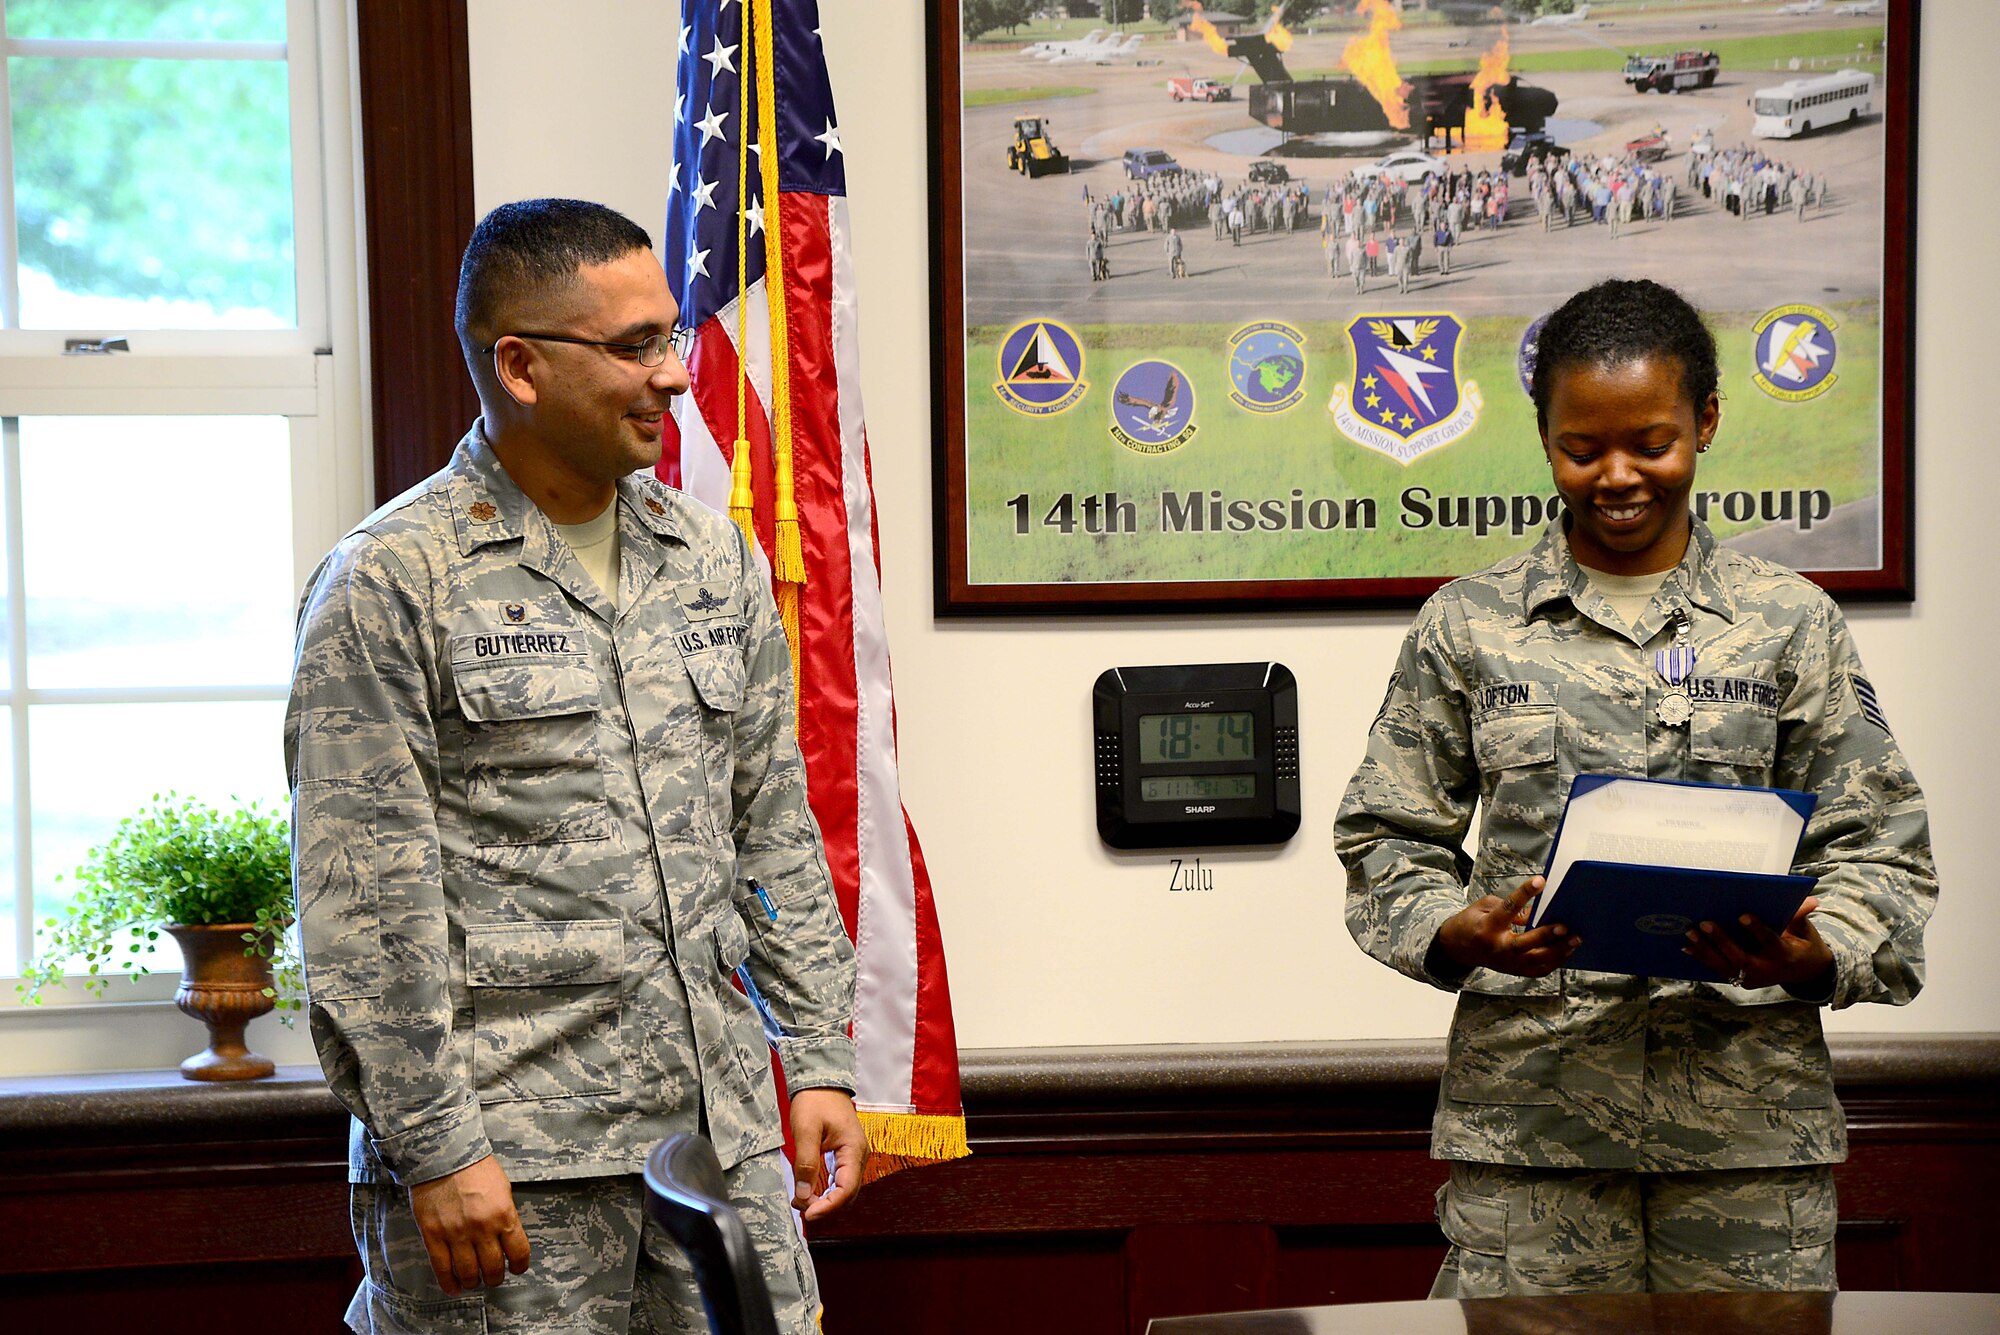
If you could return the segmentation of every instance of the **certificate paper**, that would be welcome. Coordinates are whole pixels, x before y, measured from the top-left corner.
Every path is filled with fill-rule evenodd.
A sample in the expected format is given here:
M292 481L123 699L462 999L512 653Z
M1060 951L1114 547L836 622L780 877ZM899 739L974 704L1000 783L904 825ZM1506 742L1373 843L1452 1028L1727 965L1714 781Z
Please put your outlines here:
M1781 876L1789 871L1816 797L1788 790L1736 787L1582 774L1575 780L1545 876L1547 885L1536 901L1531 922L1540 924L1574 863L1583 861Z

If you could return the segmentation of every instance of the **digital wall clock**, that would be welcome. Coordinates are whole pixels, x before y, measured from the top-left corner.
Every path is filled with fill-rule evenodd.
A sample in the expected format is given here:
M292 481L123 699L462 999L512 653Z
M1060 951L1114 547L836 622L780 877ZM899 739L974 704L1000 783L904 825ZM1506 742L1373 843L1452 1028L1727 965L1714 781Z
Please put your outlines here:
M1099 675L1093 691L1097 824L1105 843L1123 849L1283 843L1299 829L1300 810L1296 679L1281 663L1262 662L1112 668Z

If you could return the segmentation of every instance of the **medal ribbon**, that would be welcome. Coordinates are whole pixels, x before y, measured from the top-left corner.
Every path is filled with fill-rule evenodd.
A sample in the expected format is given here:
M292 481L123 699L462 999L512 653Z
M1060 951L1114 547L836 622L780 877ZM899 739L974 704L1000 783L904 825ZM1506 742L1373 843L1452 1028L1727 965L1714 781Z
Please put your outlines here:
M1685 607L1677 607L1673 613L1675 641L1671 647L1654 652L1655 670L1668 687L1659 705L1657 714L1663 723L1676 727L1688 721L1692 711L1686 682L1693 670L1696 660L1695 652L1689 641L1691 618Z

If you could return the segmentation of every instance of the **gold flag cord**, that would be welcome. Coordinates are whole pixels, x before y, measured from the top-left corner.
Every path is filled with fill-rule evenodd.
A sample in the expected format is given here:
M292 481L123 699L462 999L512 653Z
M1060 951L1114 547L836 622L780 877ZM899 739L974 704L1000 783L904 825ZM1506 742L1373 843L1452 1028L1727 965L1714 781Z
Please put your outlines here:
M728 505L729 515L743 533L753 550L757 542L754 525L753 461L747 434L747 388L750 375L747 342L747 207L749 196L748 144L749 140L749 86L747 78L739 78L738 127L739 150L738 154L737 281L738 289L736 331L738 366L735 390L736 428L731 467L731 490ZM746 66L749 60L748 43L740 43Z
M807 578L795 493L792 402L789 379L789 341L782 242L772 240L782 237L782 204L778 178L781 149L776 106L773 0L755 0L755 69L757 82L767 287L771 348L775 518L774 591L791 650L795 692L800 674L799 593Z

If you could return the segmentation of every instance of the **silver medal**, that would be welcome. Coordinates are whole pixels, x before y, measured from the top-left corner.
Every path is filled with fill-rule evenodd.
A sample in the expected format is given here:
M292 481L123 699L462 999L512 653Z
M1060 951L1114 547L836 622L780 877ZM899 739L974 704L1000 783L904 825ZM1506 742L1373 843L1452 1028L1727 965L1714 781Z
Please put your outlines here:
M1657 716L1666 726L1677 727L1687 723L1692 716L1692 707L1686 683L1695 665L1695 654L1689 641L1691 617L1685 608L1676 608L1673 614L1675 640L1672 646L1655 654L1656 671L1668 687L1657 708Z

